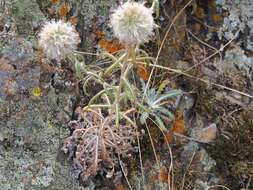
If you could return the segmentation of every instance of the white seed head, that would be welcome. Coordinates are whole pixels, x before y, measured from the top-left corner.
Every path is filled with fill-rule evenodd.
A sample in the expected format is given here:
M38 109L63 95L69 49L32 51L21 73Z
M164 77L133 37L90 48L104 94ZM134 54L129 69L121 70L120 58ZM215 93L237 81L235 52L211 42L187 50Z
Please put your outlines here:
M39 45L43 50L46 55L50 58L58 60L58 61L65 57L68 54L75 50L76 50L78 43L80 43L80 39L77 32L76 33L74 26L71 24L61 20L57 21L52 21L46 22L44 26L39 34Z
M111 25L112 25L115 36L120 40L120 42L126 45L135 44L139 44L143 42L147 42L152 34L153 34L153 30L156 25L155 26L154 20L152 16L152 12L153 13L151 9L144 6L144 3L140 3L129 1L127 1L127 2L119 6L114 12L111 16Z

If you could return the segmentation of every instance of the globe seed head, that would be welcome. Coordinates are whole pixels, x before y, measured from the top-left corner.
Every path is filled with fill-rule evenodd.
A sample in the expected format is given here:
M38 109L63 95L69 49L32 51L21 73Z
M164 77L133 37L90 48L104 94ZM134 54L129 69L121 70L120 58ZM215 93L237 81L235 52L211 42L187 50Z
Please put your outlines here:
M77 49L77 46L79 42L80 44L80 39L73 25L69 23L60 20L58 21L50 21L46 22L41 31L39 34L39 47L41 47L44 53L50 58L58 60L58 61L65 57L68 54L72 52Z
M122 43L126 45L133 45L131 44L139 45L140 43L147 42L149 39L152 34L153 36L153 30L156 25L154 22L153 16L152 15L153 11L151 9L144 6L144 3L139 3L131 1L127 1L127 2L121 5L115 10L111 16L111 24L115 35L120 41Z

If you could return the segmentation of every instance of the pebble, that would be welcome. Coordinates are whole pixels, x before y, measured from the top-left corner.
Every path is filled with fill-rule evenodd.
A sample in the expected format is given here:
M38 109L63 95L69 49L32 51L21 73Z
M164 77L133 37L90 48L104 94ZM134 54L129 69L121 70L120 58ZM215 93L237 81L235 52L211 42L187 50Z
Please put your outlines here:
M4 133L3 135L0 131L0 142L4 141Z
M209 126L202 129L197 132L198 140L202 142L208 143L213 141L216 138L217 130L216 124L213 123L209 125Z

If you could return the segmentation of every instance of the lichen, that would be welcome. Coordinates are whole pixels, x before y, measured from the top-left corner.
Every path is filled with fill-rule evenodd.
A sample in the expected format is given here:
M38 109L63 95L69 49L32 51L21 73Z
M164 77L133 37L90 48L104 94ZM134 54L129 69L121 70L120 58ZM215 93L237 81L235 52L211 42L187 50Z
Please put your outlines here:
M227 50L225 53L224 59L223 60L223 64L225 72L241 73L243 76L247 77L251 80L253 80L252 76L253 72L253 59L252 57L248 57L246 56L244 51L240 48L233 48L235 49Z
M106 17L102 17L98 19L106 20L104 19L108 20L108 14L111 7L118 5L116 4L117 0L106 0L108 1L100 0L84 0L86 1L81 0L77 0L73 2L76 7L78 11L82 16L85 20L86 22L89 21L95 17L96 17L98 12L99 12L100 15L104 15Z
M230 13L229 14L228 16L224 18L223 25L218 32L220 40L223 36L224 37L228 40L230 40L234 38L238 30L239 31L240 30L242 34L241 38L239 43L244 44L247 49L253 51L252 41L252 37L247 37L253 35L253 26L252 28L253 22L252 23L253 15L253 10L252 1L244 0L235 0L231 1L221 0L216 0L216 4L217 4L220 11L224 10Z
M60 160L58 157L63 139L69 135L69 131L67 127L61 127L63 122L56 117L57 113L64 109L70 111L70 115L72 110L67 108L73 106L68 104L70 96L72 95L63 93L55 94L54 91L50 91L47 96L43 96L39 99L35 100L31 98L25 98L21 101L13 105L7 102L0 102L0 111L4 108L9 109L8 113L1 114L1 124L0 133L3 134L0 146L1 155L0 156L0 189L9 190L15 189L24 190L28 188L32 190L47 189L65 189L67 186L69 189L80 190L85 190L86 188L80 186L71 173L72 168L70 163L65 160Z
M35 34L35 33L34 29L39 27L39 26L44 19L44 15L42 13L39 9L39 7L35 0L15 0L12 2L13 16L14 20L17 27L18 32L21 36L30 37Z

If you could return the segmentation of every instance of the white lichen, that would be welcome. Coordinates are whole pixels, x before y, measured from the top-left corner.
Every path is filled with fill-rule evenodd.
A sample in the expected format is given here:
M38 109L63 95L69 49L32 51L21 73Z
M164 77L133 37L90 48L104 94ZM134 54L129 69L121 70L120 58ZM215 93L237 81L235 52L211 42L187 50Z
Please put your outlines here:
M225 72L240 73L244 76L250 78L248 79L253 80L253 59L252 57L248 57L245 55L245 51L240 48L233 48L235 49L227 50L225 53L225 55L223 61L223 65Z
M80 42L80 38L73 25L69 23L60 20L58 21L52 21L46 22L46 23L39 34L39 47L41 47L43 51L49 58L58 60L58 61L65 57L68 54L72 52L77 49L78 42L79 44Z
M147 42L153 34L153 30L156 25L153 18L152 13L153 13L152 9L148 8L144 6L144 3L139 3L131 1L127 1L127 2L121 5L115 10L111 16L111 23L115 36L119 39L122 44L129 45L134 44L139 45L140 43Z

